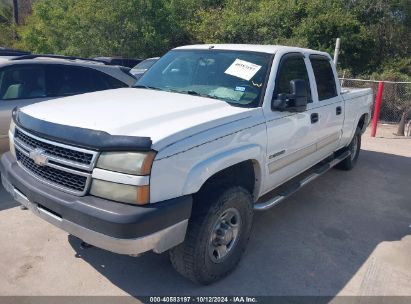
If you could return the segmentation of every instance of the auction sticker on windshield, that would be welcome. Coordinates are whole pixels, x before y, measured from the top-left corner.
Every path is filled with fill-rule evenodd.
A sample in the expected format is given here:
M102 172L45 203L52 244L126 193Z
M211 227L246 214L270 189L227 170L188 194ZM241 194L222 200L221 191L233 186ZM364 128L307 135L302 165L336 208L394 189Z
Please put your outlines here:
M261 66L243 60L237 59L228 67L228 69L223 73L228 74L248 81L260 70Z

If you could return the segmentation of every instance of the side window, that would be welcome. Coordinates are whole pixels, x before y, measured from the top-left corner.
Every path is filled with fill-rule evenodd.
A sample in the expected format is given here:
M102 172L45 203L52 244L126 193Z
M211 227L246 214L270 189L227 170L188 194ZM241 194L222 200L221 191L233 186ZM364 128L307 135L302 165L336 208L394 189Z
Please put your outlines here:
M330 63L327 58L320 58L312 56L310 60L314 73L316 83L317 87L319 101L324 100L337 96L337 92L336 87L335 80L332 68Z
M120 88L128 87L128 85L113 77L104 73L95 72L98 73L99 73L101 78L107 83L109 89L113 89Z
M19 99L25 99L45 97L46 96L45 75L44 68L40 65L22 66L24 65L14 65L16 66L8 67L0 72L0 100Z
M108 89L107 84L103 81L98 72L88 68L74 66L58 65L49 65L47 68L47 74L48 96L66 96Z
M303 57L297 56L293 56L288 58L287 57L280 62L280 69L277 74L277 78L275 88L274 96L276 98L278 94L283 93L290 93L290 81L296 79L302 79L306 82L306 86L308 95L308 102L312 102L310 85L309 78L305 63Z

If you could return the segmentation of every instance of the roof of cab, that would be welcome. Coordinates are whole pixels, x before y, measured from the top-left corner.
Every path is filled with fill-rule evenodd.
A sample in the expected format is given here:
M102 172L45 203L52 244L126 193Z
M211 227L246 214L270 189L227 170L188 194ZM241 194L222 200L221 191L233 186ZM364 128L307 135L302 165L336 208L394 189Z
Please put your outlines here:
M278 45L268 45L246 44L199 44L197 45L188 45L175 48L176 50L187 49L209 49L230 50L243 51L260 52L265 53L274 54L280 51L293 52L298 52L316 54L323 55L328 57L330 56L328 53L310 49L295 47L286 46Z

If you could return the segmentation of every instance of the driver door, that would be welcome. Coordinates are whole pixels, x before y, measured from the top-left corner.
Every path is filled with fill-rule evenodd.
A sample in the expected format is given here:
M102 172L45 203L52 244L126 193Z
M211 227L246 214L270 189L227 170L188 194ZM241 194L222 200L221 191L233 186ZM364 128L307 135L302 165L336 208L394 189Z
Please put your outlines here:
M277 98L278 94L284 93L290 94L290 81L296 79L303 79L306 83L308 98L307 111L295 113L295 112L268 110L265 111L267 130L267 151L266 168L267 176L264 193L268 192L311 166L315 155L315 134L313 131L313 126L316 122L311 95L312 88L309 75L307 69L306 59L302 53L288 53L281 58L277 71L274 90L273 99Z

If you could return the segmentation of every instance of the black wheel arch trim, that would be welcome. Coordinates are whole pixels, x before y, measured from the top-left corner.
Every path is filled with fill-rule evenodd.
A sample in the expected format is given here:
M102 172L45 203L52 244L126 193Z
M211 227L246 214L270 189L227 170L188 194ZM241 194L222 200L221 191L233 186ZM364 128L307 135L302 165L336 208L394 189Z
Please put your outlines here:
M104 131L90 129L70 126L49 122L33 117L23 112L19 108L14 108L12 114L12 119L17 126L34 135L50 140L82 148L99 151L151 151L152 141L150 137L125 136L121 135L112 135Z

